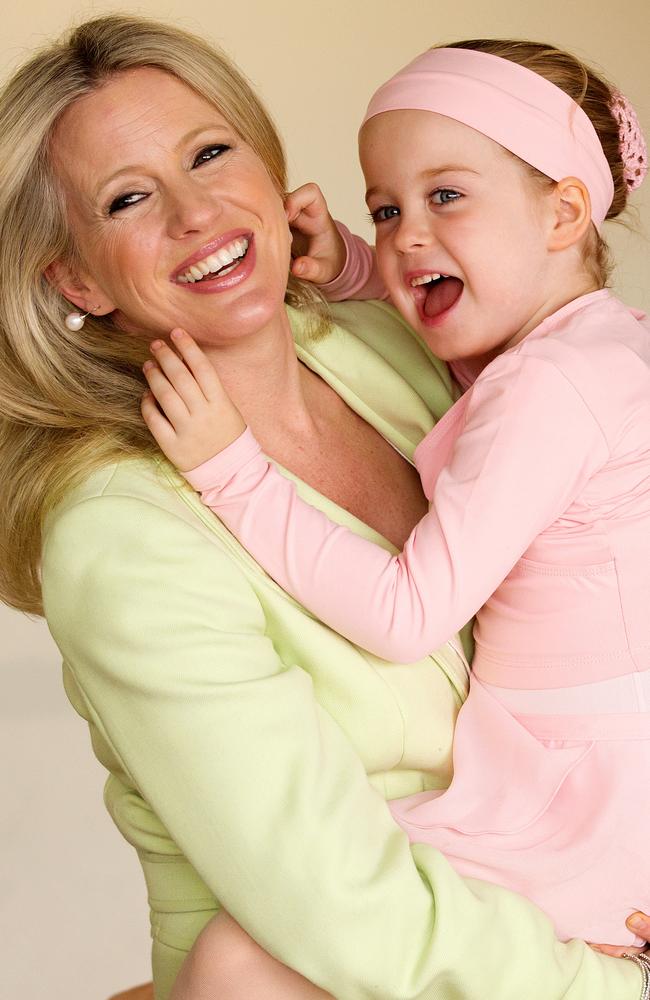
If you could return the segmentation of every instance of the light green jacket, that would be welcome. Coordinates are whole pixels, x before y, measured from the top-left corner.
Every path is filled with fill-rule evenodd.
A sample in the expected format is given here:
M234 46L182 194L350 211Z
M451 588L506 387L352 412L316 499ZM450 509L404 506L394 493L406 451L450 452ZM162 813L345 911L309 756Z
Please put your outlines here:
M167 464L129 459L97 472L60 506L47 524L43 561L44 601L50 629L63 654L65 686L73 706L89 722L95 754L109 771L105 800L117 826L138 851L146 878L151 909L156 997L165 1000L184 954L220 902L264 948L342 1000L557 1000L638 1000L641 974L631 962L603 958L579 943L557 944L548 921L531 903L494 885L461 879L431 846L410 847L388 812L384 799L448 785L453 722L467 685L466 669L451 647L417 664L393 665L360 650L324 626L272 582ZM305 343L299 314L292 314L299 356L407 457L453 399L449 377L386 304L356 303L335 308L338 326L319 344ZM366 526L303 484L300 492L332 517L387 546Z

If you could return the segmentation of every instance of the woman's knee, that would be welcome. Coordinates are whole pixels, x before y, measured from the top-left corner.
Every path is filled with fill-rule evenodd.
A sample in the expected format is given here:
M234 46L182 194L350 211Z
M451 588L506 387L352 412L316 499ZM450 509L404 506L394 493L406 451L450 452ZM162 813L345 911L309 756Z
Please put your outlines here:
M257 977L261 964L269 957L253 940L228 914L222 911L208 923L195 942L178 975L170 1000L213 1000L217 996L222 1000L228 1000L245 996L249 980Z

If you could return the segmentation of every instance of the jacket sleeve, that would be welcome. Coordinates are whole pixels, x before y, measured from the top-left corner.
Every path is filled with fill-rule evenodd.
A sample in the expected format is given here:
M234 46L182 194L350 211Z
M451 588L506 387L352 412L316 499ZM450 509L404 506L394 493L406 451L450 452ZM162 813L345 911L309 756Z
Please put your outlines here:
M536 537L564 511L608 453L601 429L576 389L553 364L536 358L504 358L473 387L470 405L462 413L463 426L446 463L434 481L430 510L414 529L397 557L337 524L298 497L294 485L265 460L251 435L245 435L223 452L186 476L203 498L278 583L339 633L385 659L413 663L442 645L480 609ZM435 428L416 451L416 462L425 483L440 439ZM455 419L452 409L443 420Z
M93 719L135 785L220 902L265 949L342 1000L520 1000L637 1000L641 978L634 964L598 955L579 942L557 943L548 919L522 898L491 885L459 878L440 854L426 845L410 848L406 837L395 825L383 800L370 786L358 757L337 722L318 705L309 676L296 664L282 662L267 635L264 614L254 592L226 549L212 544L191 523L143 499L105 495L83 501L62 514L50 530L43 563L44 595L50 628L86 698Z

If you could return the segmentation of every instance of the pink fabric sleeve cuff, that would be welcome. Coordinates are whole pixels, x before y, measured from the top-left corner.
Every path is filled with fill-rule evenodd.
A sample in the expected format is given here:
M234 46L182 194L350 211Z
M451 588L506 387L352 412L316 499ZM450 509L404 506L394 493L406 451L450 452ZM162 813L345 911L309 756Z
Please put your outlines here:
M388 293L377 271L374 250L360 237L352 234L345 225L337 221L336 226L346 245L346 260L343 268L339 275L331 281L318 286L329 301L335 302L352 299L366 300L373 299L384 300L388 298Z
M261 447L248 426L238 438L223 450L197 467L182 474L188 482L197 492L204 492L208 490L222 490L228 483L240 470L261 453Z

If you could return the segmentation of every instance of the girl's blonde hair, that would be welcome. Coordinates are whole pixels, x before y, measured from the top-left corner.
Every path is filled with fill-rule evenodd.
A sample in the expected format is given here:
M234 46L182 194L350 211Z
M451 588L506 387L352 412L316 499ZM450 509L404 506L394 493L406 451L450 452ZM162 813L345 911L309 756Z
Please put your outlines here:
M51 169L50 142L57 120L76 100L106 83L113 75L136 67L155 66L177 77L214 105L262 160L281 194L286 191L286 165L281 142L270 118L246 80L223 53L182 30L145 18L114 15L89 20L30 59L11 79L0 96L0 600L26 612L42 614L39 571L43 519L67 490L97 467L124 454L144 455L156 448L142 420L138 405L145 385L140 368L147 354L146 344L121 332L109 318L88 318L82 334L68 331L63 320L70 307L43 276L55 259L75 260L75 248L66 221L66 208ZM288 276L287 302L310 310L313 335L325 331L327 324L326 305L312 287Z
M449 44L444 47L476 50L497 56L519 64L545 78L569 95L584 111L591 121L601 143L612 174L614 185L614 197L606 218L614 219L623 213L627 205L628 191L620 149L619 125L609 108L615 92L610 84L576 56L550 45L523 40L497 39L473 39ZM612 268L608 246L600 234L592 226L585 245L583 257L586 268L601 288L608 283ZM549 179L527 163L528 170L543 183L548 183Z

